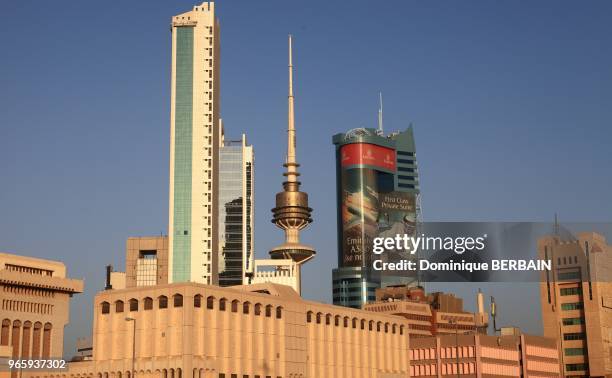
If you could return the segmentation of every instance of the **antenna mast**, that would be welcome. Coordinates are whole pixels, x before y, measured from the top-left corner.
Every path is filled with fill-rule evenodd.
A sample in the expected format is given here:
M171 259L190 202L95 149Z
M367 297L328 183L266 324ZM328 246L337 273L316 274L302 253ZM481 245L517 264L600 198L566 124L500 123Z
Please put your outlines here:
M378 121L378 134L382 136L383 134L383 107L382 92L379 92L379 102Z

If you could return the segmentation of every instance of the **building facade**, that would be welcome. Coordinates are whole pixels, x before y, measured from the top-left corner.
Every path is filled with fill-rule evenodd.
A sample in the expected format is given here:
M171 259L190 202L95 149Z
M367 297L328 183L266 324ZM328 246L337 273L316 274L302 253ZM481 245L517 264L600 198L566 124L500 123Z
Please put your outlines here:
M544 335L560 342L561 358L565 377L612 377L612 248L603 236L595 233L581 233L573 240L565 241L556 235L543 238L538 241L538 252L540 258L553 261L553 271L543 273L540 286L542 314L544 329Z
M157 286L104 291L96 295L93 337L93 360L71 363L68 372L30 372L28 376L46 378L130 377L134 377L186 378L293 378L297 377L340 378L396 378L408 376L408 342L405 319L395 316L301 300L294 290L286 286L268 283L224 288L194 283L175 283Z
M0 253L0 296L1 300L0 317L1 326L0 335L0 347L1 357L9 357L13 359L24 359L59 358L63 356L63 339L64 329L69 319L69 301L73 294L83 292L83 281L68 278L65 265L59 262L5 253ZM13 372L14 377L18 372Z
M557 345L554 339L528 335L522 335L492 336L480 334L463 334L459 335L442 335L430 337L411 339L410 352L410 377L440 377L489 378L518 377L541 378L559 378L560 370Z
M463 299L451 294L438 292L426 294L422 287L390 286L376 290L376 301L364 305L364 310L395 315L403 317L408 321L408 333L411 338L425 337L445 334L466 333L481 333L485 334L488 326L488 314L484 311L482 293L477 294L478 311L474 313L463 310Z
M219 193L219 223L218 227L219 235L219 262L218 269L220 286L242 285L250 283L249 272L253 270L254 250L254 161L253 146L247 145L246 136L242 135L239 141L224 140L219 157L219 181L221 189Z
M381 129L355 129L343 134L334 135L333 140L336 150L337 227L338 243L338 268L333 270L333 298L334 304L357 308L375 299L375 288L396 284L414 284L417 277L405 276L394 276L389 273L380 274L371 269L373 257L372 246L374 237L394 236L398 234L415 234L418 216L418 198L419 192L415 145L412 126L404 131L384 136Z
M168 283L168 236L157 236L155 237L129 237L126 243L126 287L147 286Z
M205 2L190 11L173 17L171 26L172 38L170 166L169 210L169 277L168 282L182 282L187 281L214 284L218 283L217 241L219 152L221 137L219 94L219 26L213 2Z

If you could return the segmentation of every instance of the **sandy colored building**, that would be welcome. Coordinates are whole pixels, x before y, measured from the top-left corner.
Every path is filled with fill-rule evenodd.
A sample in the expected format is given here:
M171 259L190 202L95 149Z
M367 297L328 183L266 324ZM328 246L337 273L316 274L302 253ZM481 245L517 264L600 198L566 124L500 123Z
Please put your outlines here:
M437 334L472 333L476 332L485 333L488 325L488 314L484 312L482 294L478 293L479 310L475 313L468 312L463 309L463 299L453 295L439 292L426 294L422 287L413 287L401 285L376 289L375 296L377 301L364 305L364 310L401 316L407 320L409 325L408 332L411 338L432 336Z
M72 295L83 291L83 281L68 278L65 265L60 262L5 253L0 253L0 297L1 301L0 316L1 327L0 334L0 358L23 359L50 358L61 358L63 354L63 340L64 328L69 319L69 301Z
M151 236L149 237L129 237L126 243L126 282L125 287L131 287L164 284L168 283L168 236Z
M612 246L608 245L604 237L596 233L580 233L575 240L563 241L559 236L551 236L540 239L538 243L538 251L540 258L553 260L553 271L542 273L542 280L540 285L542 314L545 336L561 341L561 358L565 377L612 377Z
M408 340L405 320L400 317L302 300L290 287L270 283L230 287L226 288L195 283L175 283L165 285L102 291L96 296L93 337L93 360L71 363L68 374L33 373L28 376L61 378L82 377L130 377L135 370L136 377L185 378L246 378L334 377L339 378L392 378L408 376Z
M431 337L411 338L410 347L410 377L436 377L491 378L514 377L545 378L560 377L560 367L556 340L537 336L523 335L512 335L496 336L480 334L461 334L457 335L440 335Z

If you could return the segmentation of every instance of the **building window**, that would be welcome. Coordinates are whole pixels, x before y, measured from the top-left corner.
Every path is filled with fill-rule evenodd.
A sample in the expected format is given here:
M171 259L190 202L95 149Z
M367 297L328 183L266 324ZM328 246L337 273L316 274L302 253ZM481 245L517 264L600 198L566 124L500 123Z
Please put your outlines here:
M267 317L271 317L272 315L272 305L267 305L265 309L265 316Z
M374 321L370 321L369 324L369 331L372 331L373 329L373 327Z
M565 348L565 356L580 356L585 355L585 348Z
M106 314L110 313L110 303L108 302L102 302L101 305L101 312L102 314Z
M145 297L144 300L144 310L152 310L153 306L153 299L149 297Z
M559 280L577 280L581 279L581 276L580 271L570 271L568 272L559 272L558 275L557 274Z
M198 294L194 296L194 307L196 308L200 308L201 306L201 302L202 296Z
M317 324L321 324L322 318L322 313L318 312L320 313L317 313L316 318L316 322Z
M583 303L579 302L574 302L576 303L563 303L561 306L562 310L565 311L578 310L583 309Z
M343 325L346 329L348 327L348 323L349 319L348 317L344 317L343 321Z
M233 300L231 303L231 312L235 313L238 312L239 301L237 300Z
M339 326L340 324L340 316L338 315L336 316L335 317L335 326Z
M404 325L400 326L400 335L403 335L404 333L404 326L402 326Z
M352 321L352 328L355 329L357 328L357 324L358 320L357 318L353 318Z
M389 323L385 323L384 328L384 332L387 333L389 332Z
M256 303L254 307L254 315L258 316L261 315L261 309L262 305L260 303Z
M124 310L124 302L120 300L119 300L115 302L115 309L116 313L122 313Z
M581 295L582 293L582 288L580 287L574 287L570 288L561 288L560 290L560 294L561 296L576 295Z
M330 325L331 324L331 320L332 316L331 314L326 314L326 325Z
M180 294L175 294L173 297L174 307L183 307L183 296Z
M281 308L280 306L276 308L276 319L281 319L282 317L282 306Z
M134 311L138 311L138 300L133 298L129 300L129 309L131 312Z
M207 309L211 309L210 310L214 309L214 298L213 296L209 296L208 298L207 296Z
M564 326L573 325L580 325L585 324L585 319L581 317L577 318L564 318L562 321Z
M166 309L168 306L168 298L165 296L162 296L158 297L158 308L161 309Z
M249 314L249 312L250 302L244 302L243 305L243 314Z
M580 363L576 364L566 364L566 370L569 371L586 371L590 368L589 367L588 363Z
M221 298L219 302L219 310L221 311L225 311L226 309L226 305L227 299L225 298Z
M564 333L563 338L564 336L564 340L568 341L573 340L584 340L586 336L587 335L583 332L579 332L577 333Z
M307 323L311 323L312 321L312 317L313 313L310 311L308 311L307 314Z

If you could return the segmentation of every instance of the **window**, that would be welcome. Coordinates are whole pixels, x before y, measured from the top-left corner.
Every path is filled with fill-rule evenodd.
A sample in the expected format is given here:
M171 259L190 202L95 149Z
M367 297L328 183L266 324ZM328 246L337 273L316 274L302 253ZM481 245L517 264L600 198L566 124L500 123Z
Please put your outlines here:
M373 327L374 321L370 321L369 324L369 331L372 331L373 329Z
M578 356L585 355L585 348L565 348L565 356Z
M310 323L312 322L312 317L313 313L310 311L308 311L307 314L307 322Z
M355 329L357 328L357 324L358 320L357 318L353 318L352 321L352 328Z
M380 322L378 322L377 325L377 332L380 332L381 330L382 323Z
M389 332L389 323L385 323L384 328L384 332L387 333Z
M563 303L561 306L561 307L563 311L578 310L583 309L583 303L579 302L574 302L576 303Z
M271 317L272 315L272 305L266 305L265 312L265 316L267 317Z
M276 319L281 319L282 317L282 306L281 308L280 306L276 308Z
M211 309L210 310L214 309L214 297L212 296L208 296L207 299L207 309Z
M343 325L346 329L348 327L348 323L349 319L348 317L344 317L343 321Z
M221 311L225 311L226 309L226 305L227 299L225 298L221 298L219 302L219 310Z
M588 363L580 363L576 364L566 364L566 370L569 371L586 371L590 368L589 367Z
M132 311L138 311L138 300L133 298L129 300L129 310Z
M396 334L397 325L395 324L393 324L392 327L392 334Z
M404 333L404 326L402 326L404 325L400 326L400 335L403 335Z
M162 296L158 297L158 308L161 309L166 309L168 306L168 298L165 296Z
M231 303L231 312L235 313L238 312L239 301L237 300L233 300Z
M183 307L183 296L180 294L175 294L173 297L174 307Z
M149 297L145 297L144 300L144 310L151 310L153 307L153 299Z
M102 314L106 314L110 313L110 303L108 302L102 302L101 305L101 312Z
M202 296L198 294L194 296L194 307L196 308L200 308L201 306L201 302Z
M572 280L581 279L581 276L580 271L571 271L569 272L559 272L558 275L558 279L561 280Z
M565 338L563 339L567 341L572 340L584 340L586 335L585 334L584 332L579 332L577 333L564 333L563 337Z
M115 311L118 313L122 313L124 310L124 302L120 300L119 300L115 302L115 307L116 307Z
M326 314L326 325L330 325L331 324L331 320L332 316L331 314Z
M335 326L339 326L340 322L340 316L337 315L335 318Z
M361 321L361 330L364 330L365 328L365 324L366 322L363 318Z
M565 325L580 325L585 324L585 319L580 317L581 318L564 318L562 321L564 326Z
M582 293L582 288L580 287L574 287L570 288L561 288L560 290L560 294L561 296L576 295L581 295Z
M258 316L261 315L261 309L262 305L260 303L256 303L254 309L254 315Z
M409 164L414 164L414 160L404 159L402 159L398 158L397 161L398 163Z
M243 305L243 314L249 314L249 312L250 302L244 302Z

